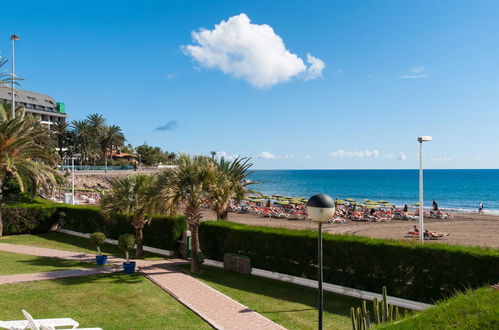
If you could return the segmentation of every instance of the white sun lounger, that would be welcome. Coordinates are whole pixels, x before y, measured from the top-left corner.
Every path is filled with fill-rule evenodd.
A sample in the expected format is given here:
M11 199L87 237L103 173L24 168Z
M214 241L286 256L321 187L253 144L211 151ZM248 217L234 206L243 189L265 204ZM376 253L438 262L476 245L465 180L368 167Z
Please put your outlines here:
M0 328L14 330L21 330L25 329L38 330L50 330L54 329L58 327L70 327L70 329L75 329L79 326L78 322L70 318L41 319L33 319L29 313L24 310L22 311L27 320L5 321L0 321ZM81 330L103 330L99 328L86 328L88 329L78 328Z

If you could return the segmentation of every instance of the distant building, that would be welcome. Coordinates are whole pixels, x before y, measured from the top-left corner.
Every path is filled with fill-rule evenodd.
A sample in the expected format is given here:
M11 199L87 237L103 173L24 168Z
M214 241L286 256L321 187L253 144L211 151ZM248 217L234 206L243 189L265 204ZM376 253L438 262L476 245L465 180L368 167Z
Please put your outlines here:
M23 106L26 113L29 113L39 118L41 123L49 128L52 124L59 123L65 123L67 116L65 109L64 103L58 103L50 96L33 92L17 89L15 91L15 98L16 106ZM0 101L4 101L11 103L12 96L10 88L0 88Z

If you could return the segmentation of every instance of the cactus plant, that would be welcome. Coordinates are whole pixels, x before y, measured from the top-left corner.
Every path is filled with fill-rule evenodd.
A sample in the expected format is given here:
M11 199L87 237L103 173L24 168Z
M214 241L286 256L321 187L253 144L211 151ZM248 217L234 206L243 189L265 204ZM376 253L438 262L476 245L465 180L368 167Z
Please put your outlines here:
M383 286L382 291L382 297L381 301L376 298L373 299L373 313L374 317L373 322L375 324L379 324L385 322L395 321L400 319L400 312L398 307L395 307L387 302L387 291L386 286ZM352 330L363 330L371 328L371 323L369 311L367 309L367 305L366 301L363 301L362 306L356 309L352 307L350 310L350 312L352 323Z

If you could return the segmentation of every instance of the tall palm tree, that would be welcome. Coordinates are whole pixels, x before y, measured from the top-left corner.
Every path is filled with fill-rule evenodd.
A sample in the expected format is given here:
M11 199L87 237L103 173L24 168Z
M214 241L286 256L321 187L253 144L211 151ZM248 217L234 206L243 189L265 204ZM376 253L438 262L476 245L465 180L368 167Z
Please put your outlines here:
M104 129L105 129L107 120L101 115L96 113L92 114L91 114L86 117L86 120L90 128L96 132L97 134L101 134Z
M211 195L210 202L213 209L216 213L219 220L227 220L230 200L235 199L239 201L245 198L248 193L255 193L246 187L252 183L245 179L254 172L249 172L249 168L254 164L250 163L250 158L242 157L243 158L238 157L232 161L227 161L223 156L217 163L217 174L210 190Z
M197 156L191 157L183 153L179 158L178 163L178 167L166 170L159 174L158 181L158 186L161 193L159 196L163 201L165 209L170 213L176 213L181 204L192 235L192 246L191 271L196 273L199 269L198 262L199 241L198 232L198 228L202 215L201 210L203 205L209 202L210 194L210 188L216 174L216 170L215 163L209 158L201 156Z
M90 160L94 161L98 158L100 153L100 149L97 138L93 134L93 130L90 126L88 120L81 120L79 121L72 121L71 124L72 131L74 132L75 138L76 141L72 141L75 143L74 148L82 154L81 158L83 161Z
M63 160L65 153L66 153L64 149L68 147L68 130L70 126L70 124L66 122L58 122L51 126L56 142L58 150L59 157Z
M143 234L142 230L149 220L151 216L160 211L157 202L159 201L153 193L153 177L146 175L136 175L132 176L117 178L113 181L111 191L105 195L101 201L102 210L106 214L125 214L132 217L132 223L135 229L135 234L137 247L136 252L136 256L140 258L143 254Z
M59 177L53 166L57 164L58 157L54 150L52 140L49 131L41 126L38 120L31 116L24 116L24 111L19 111L15 119L10 117L10 112L2 105L0 105L0 236L2 236L3 226L1 211L4 201L3 191L7 176L13 177L18 183L21 191L27 191L34 195L37 191L38 187L48 188L56 184Z
M12 79L11 73L10 75L7 70L1 70L0 73L0 87L8 87L8 84L11 83ZM5 65L8 61L5 57L0 57L0 68Z
M99 140L103 158L106 166L107 171L107 159L108 149L111 148L111 154L114 146L118 147L123 145L125 141L125 137L120 127L116 125L109 126L105 126L102 132L101 136Z

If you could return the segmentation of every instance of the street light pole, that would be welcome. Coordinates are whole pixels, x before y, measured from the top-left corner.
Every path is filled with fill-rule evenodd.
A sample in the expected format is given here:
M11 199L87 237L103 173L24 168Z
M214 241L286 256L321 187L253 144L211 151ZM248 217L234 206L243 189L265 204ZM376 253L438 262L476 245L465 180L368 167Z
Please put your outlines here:
M323 261L322 236L322 223L326 223L331 219L335 212L335 205L333 199L329 196L325 194L316 194L309 198L307 205L307 213L311 221L318 223L318 329L321 330L323 329Z
M72 162L72 205L75 205L75 173L74 162L74 158L73 154L71 158Z
M12 118L15 118L15 87L14 89L15 81L15 41L20 39L20 37L14 34L11 35L12 47L12 79L11 83L12 103Z
M319 307L318 314L318 329L323 329L323 287L322 289L323 283L323 260L322 237L322 224L320 221L318 224L318 292L318 309Z
M417 138L420 145L420 149L419 156L420 154L419 163L419 235L420 243L423 244L424 240L424 227L423 204L423 150L423 142L428 141L432 141L432 136L422 136Z

